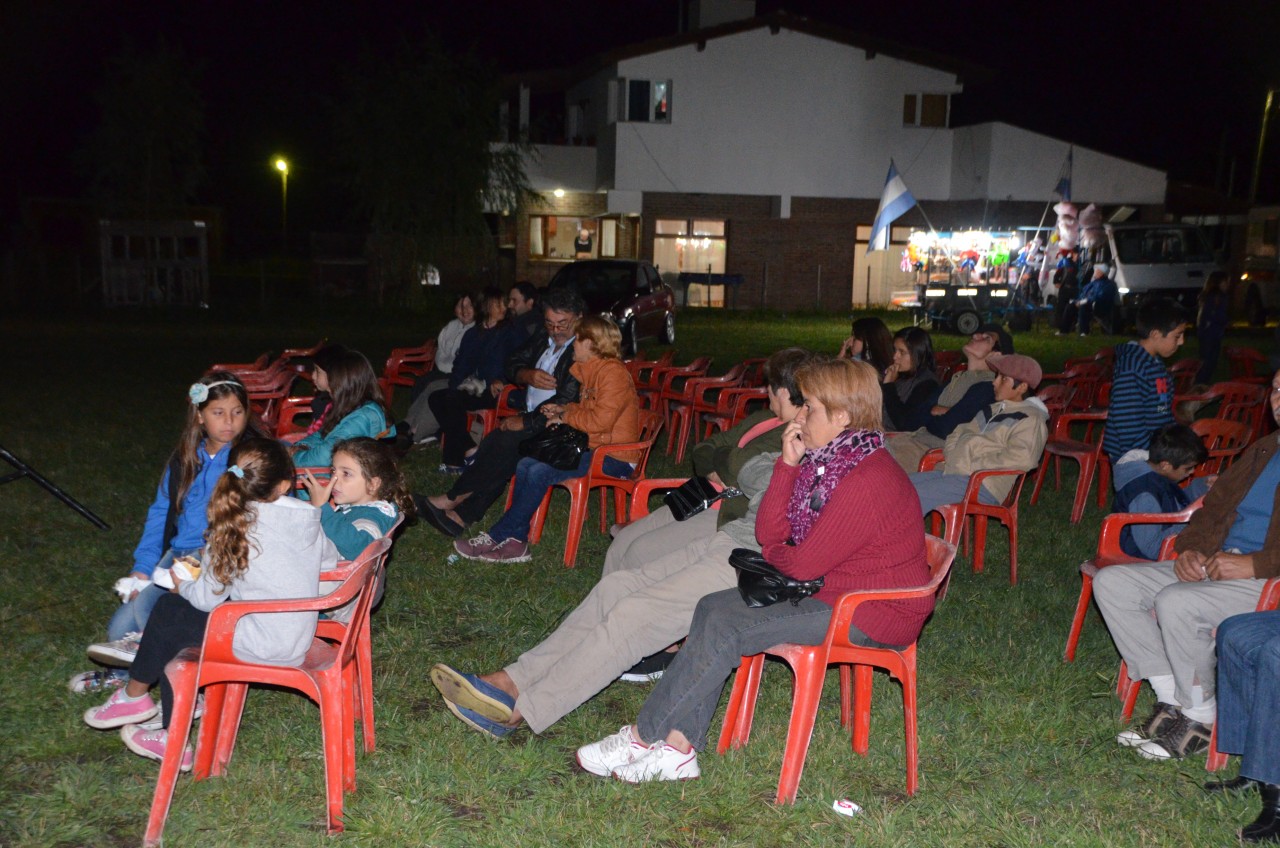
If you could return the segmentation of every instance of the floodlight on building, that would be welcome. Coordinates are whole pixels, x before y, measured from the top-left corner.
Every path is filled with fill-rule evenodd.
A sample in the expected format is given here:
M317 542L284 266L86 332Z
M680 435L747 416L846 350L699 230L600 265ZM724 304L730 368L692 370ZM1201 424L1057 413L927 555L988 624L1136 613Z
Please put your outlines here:
M558 188L553 191L553 195L557 198L562 198L565 196L565 192L562 188Z

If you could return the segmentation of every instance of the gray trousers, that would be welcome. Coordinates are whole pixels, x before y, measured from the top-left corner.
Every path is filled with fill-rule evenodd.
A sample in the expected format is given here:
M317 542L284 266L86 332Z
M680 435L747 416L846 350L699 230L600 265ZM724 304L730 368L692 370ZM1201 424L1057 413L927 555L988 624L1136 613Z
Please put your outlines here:
M962 501L969 482L969 476L960 474L948 475L942 471L913 472L908 476L919 497L922 507L922 514L927 516L934 509L947 504L958 503ZM991 496L984 485L979 492L979 502L993 506L998 502Z
M439 424L428 403L428 399L431 394L437 391L448 387L448 376L445 376L427 383L407 411L405 419L410 425L415 439L420 439L436 433L439 429Z
M1215 630L1222 621L1233 615L1254 611L1265 581L1257 578L1196 582L1179 582L1172 561L1156 563L1105 567L1094 577L1094 596L1118 650L1127 665L1129 677L1134 681L1162 675L1173 675L1178 706L1193 707L1192 688L1198 682L1207 700L1215 693Z
M649 744L666 739L672 731L680 731L698 751L707 746L709 728L725 682L739 666L742 656L758 653L781 642L820 643L825 639L833 607L813 598L806 598L796 606L786 601L762 608L749 608L735 587L706 596L697 605L687 641L641 708L636 727L641 738ZM855 644L880 645L852 626L849 637Z
M706 594L736 586L736 572L728 563L728 555L738 544L725 533L704 533L698 539L639 566L607 572L586 597L547 639L528 651L505 669L520 691L515 705L533 732L540 733L600 691L640 659L665 648L687 635L697 602Z

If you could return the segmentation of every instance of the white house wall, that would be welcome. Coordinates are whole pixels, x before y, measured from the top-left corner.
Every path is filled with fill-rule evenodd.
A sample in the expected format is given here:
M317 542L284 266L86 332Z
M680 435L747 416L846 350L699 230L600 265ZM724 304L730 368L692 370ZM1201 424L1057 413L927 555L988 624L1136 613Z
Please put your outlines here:
M980 199L1001 200L1044 200L1050 197L1070 148L1067 142L999 122L953 129L952 166L952 198L958 200ZM1167 177L1162 171L1078 146L1074 148L1072 175L1072 198L1082 203L1115 204L1163 204Z
M914 194L920 199L945 199L951 191L951 134L946 130L902 126L903 96L908 93L958 93L961 89L953 74L879 55L869 61L862 49L785 29L775 35L763 28L708 40L701 52L692 44L620 61L613 76L631 79L672 80L670 124L627 123L593 128L601 141L614 146L614 188L644 191L826 197L877 197L881 192L890 157L894 158ZM596 77L592 102L605 96Z

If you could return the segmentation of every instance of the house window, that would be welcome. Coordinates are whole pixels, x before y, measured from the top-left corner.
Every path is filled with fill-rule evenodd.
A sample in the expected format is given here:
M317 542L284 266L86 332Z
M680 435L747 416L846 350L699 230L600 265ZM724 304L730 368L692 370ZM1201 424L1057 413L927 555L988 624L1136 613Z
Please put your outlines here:
M903 105L903 126L938 127L946 127L948 123L949 95L943 94L904 94Z
M599 255L599 240L598 223L595 219L557 216L530 216L529 247L529 257L534 258L572 260L576 258L592 258Z
M600 220L599 256L604 257L617 257L617 220L605 218Z
M722 220L688 219L659 219L655 222L654 263L661 272L724 273L727 250L726 223ZM695 283L687 287L687 305L723 307L724 303L724 286Z
M670 123L671 102L671 80L650 80L618 79L617 84L617 122L630 122Z

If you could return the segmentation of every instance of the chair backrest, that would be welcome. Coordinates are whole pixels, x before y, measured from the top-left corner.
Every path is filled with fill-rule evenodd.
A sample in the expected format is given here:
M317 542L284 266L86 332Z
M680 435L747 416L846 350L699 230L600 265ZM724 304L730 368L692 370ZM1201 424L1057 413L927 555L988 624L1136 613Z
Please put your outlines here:
M1219 419L1198 419L1190 425L1192 430L1200 436L1209 452L1209 458L1195 469L1194 476L1198 477L1220 473L1248 446L1252 433L1252 428L1244 423Z
M855 609L862 603L910 597L931 597L938 594L947 579L956 553L956 546L942 539L926 534L926 557L930 578L923 586L898 589L880 589L858 590L847 593L838 600L832 615L825 640L827 645L852 647L848 637L849 629Z
M373 541L351 565L349 574L338 587L326 595L315 598L271 601L243 601L222 603L210 613L202 649L202 660L226 663L241 662L235 657L232 647L236 622L245 615L291 612L322 611L341 607L360 595L339 648L339 655L345 661L354 649L355 637L369 612L374 593L365 589L372 586L378 572L383 566L392 542L390 535Z
M1196 376L1202 365L1201 359L1185 358L1174 363L1169 370L1174 379L1176 394L1185 394L1189 392L1193 385Z
M1266 356L1254 348L1234 347L1226 347L1225 352L1229 366L1229 370L1233 380L1245 380L1254 381L1268 378L1270 371L1270 364Z
M1220 398L1222 403L1261 404L1265 401L1267 393L1266 387L1254 383L1234 382L1229 381L1214 384L1210 388L1209 393Z
M740 385L744 387L762 387L764 384L764 368L768 358L749 358L744 361L745 370Z
M1039 391L1037 396L1049 411L1050 421L1057 415L1062 413L1067 409L1075 390L1073 386L1062 384L1053 384Z
M954 560L956 552L956 546L934 536L926 534L926 554L930 577L929 585L937 588L946 577Z

